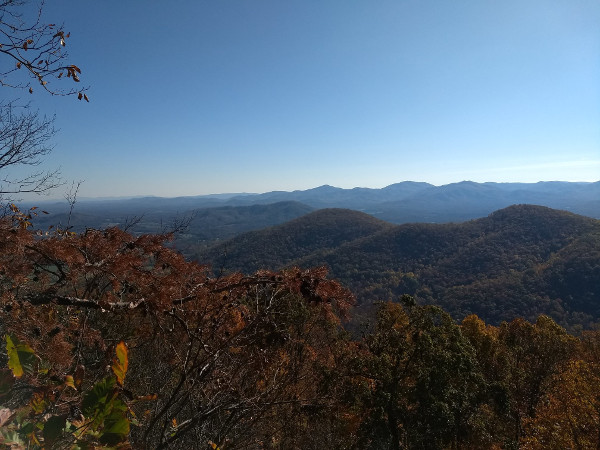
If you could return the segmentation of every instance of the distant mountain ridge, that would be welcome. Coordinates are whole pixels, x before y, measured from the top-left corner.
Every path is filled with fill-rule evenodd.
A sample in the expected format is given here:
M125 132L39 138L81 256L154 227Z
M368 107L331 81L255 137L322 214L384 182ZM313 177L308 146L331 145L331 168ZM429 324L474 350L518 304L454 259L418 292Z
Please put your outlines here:
M588 183L554 182L524 183L477 183L468 181L439 186L421 182L404 181L380 189L362 188L344 189L326 185L311 189L288 192L277 191L260 194L218 194L174 198L146 197L106 200L78 201L72 214L70 224L75 226L75 230L113 226L126 226L135 218L139 219L133 230L138 233L159 232L165 229L177 218L191 218L188 232L176 240L177 246L188 255L194 251L193 246L205 247L218 240L227 239L240 233L282 223L316 209L331 208L344 208L364 212L384 221L395 223L438 223L461 222L486 216L494 211L516 204L534 204L568 211L594 218L600 218L600 182ZM69 215L67 202L42 204L51 214L38 219L42 228L49 225L66 224Z
M421 302L439 304L458 318L474 312L491 324L521 316L531 320L543 313L573 329L579 326L589 327L600 320L600 221L566 212L533 205L516 205L495 212L487 217L458 224L415 224L391 225L355 211L345 210L320 210L281 225L241 235L197 254L198 260L221 270L253 272L259 268L275 269L284 266L298 265L302 267L325 265L329 267L332 276L346 284L357 296L359 303L368 304L376 300L392 300L405 293L415 295Z
M262 194L235 196L227 200L230 204L241 204L270 203L274 201L292 200L301 202L315 208L345 208L359 210L384 220L396 223L421 222L458 222L486 216L494 211L515 204L532 204L565 210L595 218L600 218L600 182L580 182L496 183L479 183L468 181L437 186L421 182L404 181L379 189L363 188L343 189L326 185L302 191L284 192L271 192Z
M403 181L380 189L359 187L346 189L325 185L306 190L286 191L274 191L261 194L220 194L167 198L152 196L110 200L80 201L77 206L78 211L87 213L104 211L108 214L144 214L148 212L170 214L220 206L243 206L291 201L300 202L314 209L329 208L343 208L359 210L384 220L396 223L421 222L436 222L440 223L462 221L485 216L496 210L515 204L532 204L565 210L595 218L600 218L600 182L571 182L499 183L492 182L480 183L466 181L439 186L423 182ZM66 209L64 203L45 203L44 208Z

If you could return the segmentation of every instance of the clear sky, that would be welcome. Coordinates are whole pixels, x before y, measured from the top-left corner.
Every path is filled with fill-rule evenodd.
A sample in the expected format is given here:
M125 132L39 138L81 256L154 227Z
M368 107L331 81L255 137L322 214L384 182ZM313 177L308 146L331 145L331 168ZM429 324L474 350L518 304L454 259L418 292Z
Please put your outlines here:
M46 2L45 17L49 22L64 22L72 37L67 42L71 61L82 68L82 83L89 85L90 104L70 98L52 98L36 92L32 97L42 112L57 115L56 148L45 167L61 166L66 180L84 180L80 196L176 195L304 189L326 184L342 187L381 187L404 180L424 181L439 185L465 180L534 182L543 180L600 181L600 2L596 0L362 0L162 0L53 0Z

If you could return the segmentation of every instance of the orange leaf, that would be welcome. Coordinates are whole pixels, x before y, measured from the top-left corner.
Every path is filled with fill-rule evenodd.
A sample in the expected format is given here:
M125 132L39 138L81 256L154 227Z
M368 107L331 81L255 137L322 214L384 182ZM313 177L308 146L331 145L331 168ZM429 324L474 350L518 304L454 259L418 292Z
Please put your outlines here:
M78 387L82 384L85 372L85 368L83 365L79 365L76 369L73 378L74 383L76 387Z

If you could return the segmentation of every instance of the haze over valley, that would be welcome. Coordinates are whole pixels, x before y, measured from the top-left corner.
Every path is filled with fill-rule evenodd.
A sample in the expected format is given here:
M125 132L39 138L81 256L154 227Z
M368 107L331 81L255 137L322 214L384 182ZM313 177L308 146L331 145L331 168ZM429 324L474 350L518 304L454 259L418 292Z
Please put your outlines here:
M134 234L164 232L179 226L173 245L188 258L211 266L216 274L243 272L249 274L261 269L275 270L291 266L308 267L326 265L331 275L352 289L363 309L379 300L393 301L403 294L411 294L422 304L440 304L458 320L474 312L491 324L521 316L533 321L540 314L547 314L569 329L589 328L599 320L600 255L598 219L600 215L600 183L541 182L537 183L485 183L463 182L438 187L427 183L401 182L382 189L341 189L327 185L303 191L168 198L150 197L78 201L69 217L66 203L48 203L43 206L52 213L40 215L36 223L40 227L60 223L80 232L87 228L128 227Z

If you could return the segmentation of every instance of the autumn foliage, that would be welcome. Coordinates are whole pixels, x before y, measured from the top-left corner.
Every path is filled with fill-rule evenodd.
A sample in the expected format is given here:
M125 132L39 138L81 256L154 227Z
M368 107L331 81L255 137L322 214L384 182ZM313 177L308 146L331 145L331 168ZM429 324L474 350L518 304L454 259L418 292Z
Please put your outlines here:
M0 378L0 441L3 445L36 448L281 448L397 449L404 448L595 448L598 444L599 426L600 335L591 331L579 338L570 335L544 315L534 324L518 319L495 328L470 315L459 325L439 307L417 305L409 295L378 306L376 317L366 324L361 335L346 333L343 322L350 317L353 295L339 284L327 278L325 268L212 277L206 267L188 261L164 244L169 235L133 235L116 228L75 233L65 230L32 231L36 210L23 213L15 208L12 215L0 220L0 324L4 349Z

